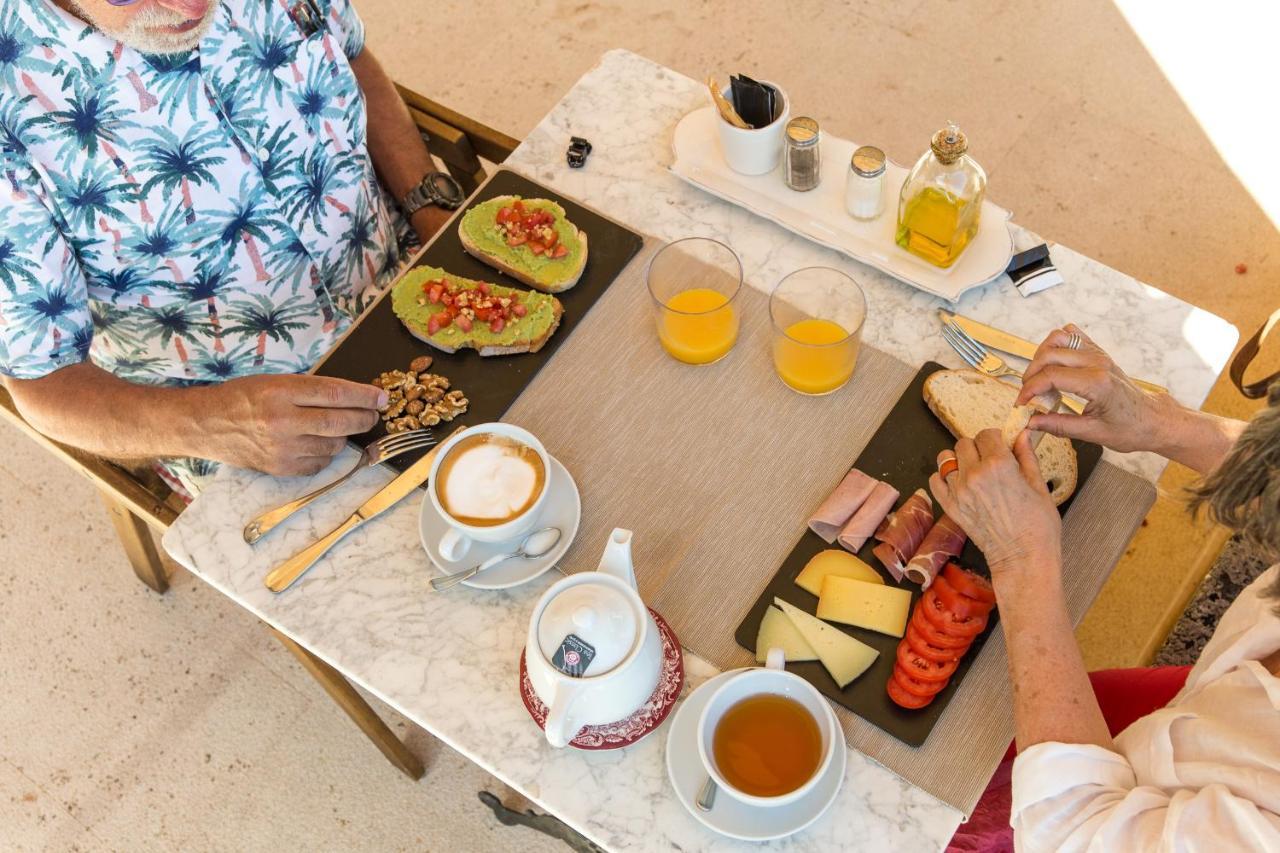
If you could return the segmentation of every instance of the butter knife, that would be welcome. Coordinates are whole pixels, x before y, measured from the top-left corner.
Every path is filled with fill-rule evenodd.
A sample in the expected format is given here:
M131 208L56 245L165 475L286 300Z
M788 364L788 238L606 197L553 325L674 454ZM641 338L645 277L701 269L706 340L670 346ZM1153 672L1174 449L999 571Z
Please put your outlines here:
M321 539L289 558L269 572L265 579L266 586L275 593L283 592L307 571L339 541L351 532L392 507L427 480L434 459L442 444L437 444L431 450L364 503L341 524Z
M1036 344L999 329L984 324L976 320L939 308L938 315L943 322L953 322L967 333L980 342L995 349L1029 360L1033 359L1038 348ZM1165 387L1135 378L1133 382L1148 392L1160 394L1168 393Z

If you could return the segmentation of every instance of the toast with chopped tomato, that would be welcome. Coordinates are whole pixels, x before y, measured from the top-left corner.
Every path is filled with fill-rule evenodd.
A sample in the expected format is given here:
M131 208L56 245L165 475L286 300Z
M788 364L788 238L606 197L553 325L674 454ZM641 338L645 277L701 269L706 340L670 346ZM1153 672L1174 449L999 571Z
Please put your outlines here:
M459 236L464 250L483 262L529 286L547 293L561 292L575 286L584 271L588 254L587 234L567 220L564 209L554 201L543 199L524 199L512 194L489 199L466 210L459 223Z
M476 349L481 356L496 356L538 351L558 328L563 312L562 304L553 296L460 277L436 267L423 266L410 270L397 282L391 296L393 312L410 333L436 349L449 353L465 348Z

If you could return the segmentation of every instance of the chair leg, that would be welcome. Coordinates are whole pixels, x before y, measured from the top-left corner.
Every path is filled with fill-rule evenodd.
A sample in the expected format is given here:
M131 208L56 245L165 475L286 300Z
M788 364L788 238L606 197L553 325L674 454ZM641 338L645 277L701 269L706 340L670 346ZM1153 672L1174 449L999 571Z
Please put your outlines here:
M335 669L290 638L271 628L273 634L299 661L393 765L415 781L421 778L424 773L424 768L421 762L390 729L349 682Z
M147 524L135 515L124 505L116 501L106 493L100 491L100 496L137 578L157 593L165 593L169 587L168 576L164 563Z

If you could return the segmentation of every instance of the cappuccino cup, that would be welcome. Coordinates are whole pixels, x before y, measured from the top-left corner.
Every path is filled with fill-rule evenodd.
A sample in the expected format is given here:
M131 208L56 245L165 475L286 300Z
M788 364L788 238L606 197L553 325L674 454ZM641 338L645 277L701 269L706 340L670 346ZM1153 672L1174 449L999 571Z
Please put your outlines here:
M490 423L469 428L453 436L442 445L432 465L428 493L433 506L449 526L437 547L441 557L451 562L463 558L473 542L502 543L518 539L533 530L546 495L551 462L541 442L525 429L504 423Z

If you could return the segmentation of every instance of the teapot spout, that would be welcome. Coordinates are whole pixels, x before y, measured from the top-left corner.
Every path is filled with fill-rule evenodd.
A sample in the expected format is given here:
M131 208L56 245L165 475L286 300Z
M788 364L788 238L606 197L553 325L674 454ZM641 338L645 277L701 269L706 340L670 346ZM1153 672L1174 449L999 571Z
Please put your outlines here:
M610 536L600 562L598 570L616 577L628 584L633 589L638 589L634 571L631 549L632 531L620 528L615 528Z

